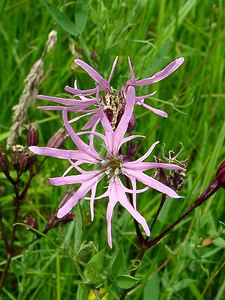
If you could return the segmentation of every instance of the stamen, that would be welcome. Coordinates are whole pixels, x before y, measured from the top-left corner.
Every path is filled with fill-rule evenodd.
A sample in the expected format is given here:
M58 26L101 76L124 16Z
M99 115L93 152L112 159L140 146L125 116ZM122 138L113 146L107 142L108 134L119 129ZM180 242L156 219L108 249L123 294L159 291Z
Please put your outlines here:
M102 160L101 163L101 167L102 167L104 172L107 176L110 179L114 178L114 177L119 175L121 172L122 162L122 158L121 156L117 156L115 157L111 156L106 159L107 160Z
M125 100L121 92L119 94L115 92L116 93L106 93L100 100L103 110L105 111L113 129L115 129L118 122L118 119L121 113L123 112L125 104Z

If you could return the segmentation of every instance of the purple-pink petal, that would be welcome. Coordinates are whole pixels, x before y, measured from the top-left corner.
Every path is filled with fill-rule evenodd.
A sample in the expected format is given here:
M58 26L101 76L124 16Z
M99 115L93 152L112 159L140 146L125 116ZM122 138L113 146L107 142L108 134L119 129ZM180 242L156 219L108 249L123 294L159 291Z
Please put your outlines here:
M136 80L134 70L130 59L128 56L128 62L130 70L131 76L131 82L134 82Z
M75 62L77 64L83 68L94 80L94 81L98 83L101 90L105 90L109 89L109 82L104 79L100 74L89 65L85 62L79 59L76 59Z
M134 162L141 162L145 160L147 158L149 158L147 157L151 154L155 147L159 142L160 141L156 141L156 142L152 144L148 151L141 157Z
M117 155L124 136L127 130L129 122L132 116L135 103L135 91L133 87L129 87L127 92L127 96L125 109L122 117L116 129L114 134L113 149L113 154L116 155Z
M97 114L99 113L95 113L82 128L84 130L91 128L95 125L99 123L100 119L99 115Z
M86 172L82 174L77 175L73 175L62 177L49 178L49 180L52 185L58 186L76 184L83 183L94 178L102 172L100 171L89 171L91 172Z
M145 103L142 103L142 106L153 112L158 115L165 118L168 117L168 114L164 111L154 108L150 106Z
M41 95L37 95L37 98L41 100L47 101L51 101L53 102L62 104L71 106L72 105L78 101L79 101L81 100L76 100L67 98L63 98L51 96Z
M95 88L84 90L77 89L69 86L65 86L64 90L65 88L65 92L66 91L73 94L77 96L81 96L84 95L86 96L91 95L96 93L97 89L98 88Z
M57 217L60 218L64 217L68 212L70 212L73 207L77 204L79 200L85 196L97 182L101 179L102 175L101 174L83 183L80 187L75 193L67 202L65 205L64 205L58 210Z
M118 178L115 178L115 180L112 184L116 194L119 202L132 216L138 223L140 223L144 230L147 236L150 236L150 231L147 223L144 217L140 215L140 213L132 206L128 200L124 190L123 189L123 188L119 182Z
M111 223L113 212L115 206L118 201L117 199L117 195L115 190L112 186L109 193L109 201L107 207L106 215L107 227L107 238L109 247L112 248L112 240L111 227Z
M76 133L71 126L68 121L67 111L63 111L63 116L64 124L67 130L73 141L78 148L85 153L89 155L94 159L92 160L98 162L101 158L101 156L93 149L95 148L91 148L90 145L89 145L82 141Z
M136 138L143 138L146 136L140 135L132 135L127 137L126 137L122 139L121 143L119 145L120 148L124 143L128 143L127 142L132 140Z
M183 64L184 60L184 58L182 57L173 61L162 70L159 72L148 78L140 80L137 80L133 82L131 81L128 82L128 85L135 86L141 86L150 85L152 84L160 81L167 77L174 72Z
M168 196L172 198L181 198L176 192L167 186L163 184L155 179L145 174L140 171L126 168L123 168L123 173L124 171L125 175L129 177L130 176L136 179L146 185Z
M112 67L109 77L108 82L109 84L111 80L114 73L114 71L118 61L118 56L117 56L114 61Z
M64 150L55 148L43 147L34 146L30 146L29 149L32 152L39 155L43 155L47 156L54 157L61 159L74 159L78 160L81 159L86 160L86 158L89 163L90 161L89 156L85 155L84 153L79 150ZM93 161L92 159L91 161Z
M160 163L142 162L137 162L133 161L135 162L124 162L123 165L126 168L132 169L134 170L145 171L150 169L163 168L171 170L184 170L182 167L174 164Z
M155 91L151 93L146 95L140 96L136 96L136 101L140 103L141 104L143 104L144 101L143 100L147 98L149 98L153 96L158 92L156 91Z
M96 182L93 186L91 190L90 205L91 221L95 220L94 219L94 199L95 201L96 190L98 182Z

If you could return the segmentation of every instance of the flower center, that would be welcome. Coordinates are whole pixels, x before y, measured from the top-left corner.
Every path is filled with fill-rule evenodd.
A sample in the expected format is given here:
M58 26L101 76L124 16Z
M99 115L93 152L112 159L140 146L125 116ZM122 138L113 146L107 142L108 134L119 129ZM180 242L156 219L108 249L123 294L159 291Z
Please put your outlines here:
M113 129L115 130L117 124L122 113L124 109L125 104L125 100L121 92L119 93L111 93L107 92L101 99L100 101L104 111L105 111L108 118L110 122Z
M104 171L108 178L110 178L110 179L120 174L121 173L122 161L122 157L120 156L112 157L114 156L110 156L105 159L107 160L103 160L101 163L102 167L103 167Z

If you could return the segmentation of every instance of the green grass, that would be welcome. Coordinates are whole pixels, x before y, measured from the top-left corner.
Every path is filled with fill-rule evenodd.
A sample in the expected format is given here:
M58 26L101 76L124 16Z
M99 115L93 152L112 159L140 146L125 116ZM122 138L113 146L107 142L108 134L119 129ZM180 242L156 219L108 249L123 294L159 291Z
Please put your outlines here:
M0 93L1 104L0 125L0 141L4 147L11 124L12 108L18 101L24 87L23 82L35 61L40 57L49 32L54 28L59 32L57 46L44 58L45 76L38 93L52 95L64 95L64 85L72 85L76 77L81 88L94 86L91 80L80 68L73 70L73 60L79 56L96 67L102 75L107 76L114 58L119 55L119 63L112 83L115 88L119 88L129 75L127 64L127 55L131 58L138 78L143 78L161 69L170 61L180 56L185 56L185 63L177 72L157 85L137 90L139 93L157 90L155 97L148 103L168 112L170 118L164 119L153 115L142 108L137 108L137 132L147 136L138 153L144 153L152 142L159 140L166 145L166 150L179 151L181 141L184 147L179 159L189 159L187 177L184 189L180 192L185 198L181 200L168 200L160 215L153 237L174 220L199 194L214 177L217 167L225 156L225 126L224 111L225 103L224 80L225 49L224 45L225 31L225 18L224 1L177 0L171 1L147 1L89 0L82 11L83 6L75 1L53 1L71 20L84 29L80 35L72 36L55 23L42 1L3 1L0 5ZM129 215L117 208L113 218L113 250L108 249L106 240L105 211L107 200L96 201L95 220L91 224L88 204L81 202L80 206L74 209L76 220L51 232L12 260L8 277L1 299L64 299L91 299L90 291L99 287L108 294L105 299L119 299L121 279L116 275L128 275L138 246L132 221ZM224 299L225 288L224 251L225 246L224 233L225 195L222 190L171 232L163 241L145 254L136 274L138 281L128 299L160 300L189 299ZM47 177L63 174L66 164L48 158L41 173L36 178L22 207L21 224L28 213L37 220L40 232L44 227L48 216L57 206L65 189L49 186ZM60 112L40 112L35 108L37 101L29 110L27 123L40 120L40 145L45 145L48 139L61 125ZM13 210L12 189L0 173L0 200L5 212L5 222L7 230L11 229ZM139 209L149 221L154 216L160 196L153 192L141 196L138 203ZM18 224L18 230L16 243L18 247L31 240L34 234ZM5 262L6 254L1 239L0 243L1 271ZM205 238L213 239L209 247L202 244ZM155 153L162 156L161 145ZM24 142L25 131L18 142ZM112 267L113 261L118 263L118 267Z

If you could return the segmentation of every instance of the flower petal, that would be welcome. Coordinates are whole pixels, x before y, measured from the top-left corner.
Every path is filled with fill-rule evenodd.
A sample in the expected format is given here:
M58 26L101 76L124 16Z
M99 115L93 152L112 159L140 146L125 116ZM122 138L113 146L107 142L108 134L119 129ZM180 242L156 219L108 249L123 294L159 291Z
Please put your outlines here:
M65 86L64 90L65 89L68 92L73 94L77 96L82 95L86 95L86 96L90 95L95 94L97 90L96 88L84 90L77 89L69 86Z
M127 130L129 122L132 116L135 103L135 90L133 87L129 87L127 93L127 97L125 109L121 119L116 129L114 134L113 149L113 154L116 155L117 155L123 138Z
M109 197L109 201L107 207L106 217L107 225L107 237L108 243L110 248L112 248L112 242L111 225L111 221L113 213L114 208L117 202L118 202L117 197L116 191L113 185L110 188Z
M57 217L60 218L64 217L78 202L79 200L85 196L96 183L97 182L101 179L102 175L101 174L97 176L96 176L90 180L87 181L83 183L73 196L68 200L66 204L65 204L58 210Z
M94 184L91 190L90 206L91 217L91 221L95 220L94 219L94 203L96 192L96 190L98 182Z
M67 111L64 110L63 112L63 116L64 124L68 132L76 146L82 151L89 155L93 158L93 161L97 161L96 162L101 159L100 155L93 149L95 148L91 148L90 145L89 145L82 141L79 137L75 132L71 126L68 121Z
M75 62L77 64L83 68L94 80L94 81L98 83L101 90L105 90L109 89L109 82L104 79L100 74L89 65L85 62L79 59L76 59Z
M136 179L135 179L131 177L130 180L132 185L133 193L133 200L132 198L133 202L133 206L136 211L137 206L136 208L136 198L137 194L136 183Z
M88 101L86 102L91 104L89 105L95 104L97 102L96 98L83 100L79 100L67 98L63 98L51 96L42 95L38 95L37 98L41 100L54 102L57 103L70 106L75 106L80 104L86 101Z
M93 126L98 124L100 120L99 116L98 114L94 114L82 128L82 130L85 130L93 127Z
M130 70L131 76L131 82L134 82L136 80L134 70L129 56L128 58L128 62Z
M47 156L54 157L61 159L68 159L68 158L77 160L82 158L84 161L87 157L82 156L82 152L79 150L63 150L55 148L46 147L30 146L29 149L32 152L39 155L43 155ZM88 161L90 161L89 159Z
M109 77L108 82L109 84L111 80L116 66L118 61L118 56L117 56L114 61L112 67Z
M150 85L154 83L158 82L169 76L170 74L174 72L183 64L184 60L184 58L182 57L173 61L162 70L159 72L148 78L140 80L134 81L135 82L129 81L128 83L129 85L134 86L141 86Z
M124 162L123 165L126 169L127 168L135 170L144 171L151 169L153 169L162 168L172 170L185 170L182 167L174 164L160 163L142 162L137 162L133 161L131 162Z
M143 104L143 100L147 98L149 98L156 94L158 92L156 91L155 91L151 93L146 95L140 96L136 96L136 101L140 103L141 104Z
M151 154L155 147L159 142L158 140L157 142L153 143L147 152L141 157L134 162L141 162L145 160L147 158L149 158L147 157Z
M126 168L123 168L123 171L128 177L131 176L135 178L139 181L148 186L172 198L181 198L174 190L165 185L153 178L145 174L140 171L130 169Z
M137 222L141 224L147 236L150 236L150 231L147 223L144 217L140 215L140 213L132 206L128 200L126 195L120 183L119 182L118 178L115 178L115 180L112 184L114 187L115 194L115 198L117 198L119 202L132 216Z
M121 147L124 143L128 143L127 142L132 140L136 138L145 138L145 136L141 135L133 135L126 137L122 139L121 144L118 146Z
M84 174L65 176L67 177L61 177L49 178L50 183L53 185L58 186L76 184L83 183L89 181L87 180L91 180L101 173L101 171L89 171L91 172L82 173Z
M142 103L142 106L153 112L158 115L162 117L166 117L164 118L168 117L168 114L164 111L154 108L150 106L145 103ZM138 104L140 105L139 102Z

